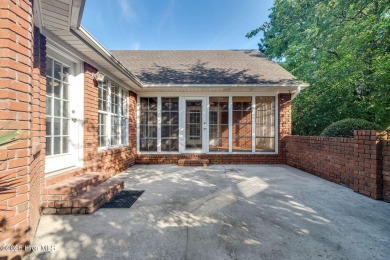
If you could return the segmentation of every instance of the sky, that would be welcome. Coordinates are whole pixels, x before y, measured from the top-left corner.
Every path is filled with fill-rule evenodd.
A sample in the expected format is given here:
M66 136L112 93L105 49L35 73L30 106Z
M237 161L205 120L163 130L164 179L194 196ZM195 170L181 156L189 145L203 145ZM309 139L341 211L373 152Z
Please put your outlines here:
M272 6L273 0L87 0L81 24L101 43L108 49L123 50L215 50L238 49L258 49L257 43L259 42L261 35L249 39L245 37L246 33L258 27L268 20L269 10Z

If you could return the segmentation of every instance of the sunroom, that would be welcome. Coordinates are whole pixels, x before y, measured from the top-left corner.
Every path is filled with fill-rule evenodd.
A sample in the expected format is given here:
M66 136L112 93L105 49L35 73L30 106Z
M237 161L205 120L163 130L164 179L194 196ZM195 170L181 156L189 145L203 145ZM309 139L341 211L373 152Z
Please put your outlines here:
M278 154L279 132L279 94L296 94L306 85L298 81L289 73L281 67L267 58L258 51L253 50L177 51L111 51L118 60L142 82L143 88L137 95L137 154Z

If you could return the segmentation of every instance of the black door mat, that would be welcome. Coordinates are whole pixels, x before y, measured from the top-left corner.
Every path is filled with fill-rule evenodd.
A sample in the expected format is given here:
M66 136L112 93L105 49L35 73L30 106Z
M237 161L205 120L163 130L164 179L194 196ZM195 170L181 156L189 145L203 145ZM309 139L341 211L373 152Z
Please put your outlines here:
M101 208L130 208L142 194L143 194L144 190L139 191L135 190L123 190L123 191L119 193L115 196L108 202L102 205Z

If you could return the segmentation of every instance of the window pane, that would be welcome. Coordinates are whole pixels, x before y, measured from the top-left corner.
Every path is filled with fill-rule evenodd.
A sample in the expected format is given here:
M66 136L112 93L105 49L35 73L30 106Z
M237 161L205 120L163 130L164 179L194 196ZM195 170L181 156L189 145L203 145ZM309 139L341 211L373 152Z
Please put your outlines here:
M256 138L256 151L266 151L271 152L275 151L275 138Z
M167 151L171 152L174 151L178 151L178 140L176 139L162 139L161 142L161 150L163 151Z
M148 151L147 140L148 139L140 139L140 151Z
M229 125L228 106L228 97L210 97L209 102L210 107L209 118L209 150L215 152L224 152L229 150L229 143L228 139L229 135L229 130L228 123ZM223 139L222 137L228 137Z
M48 136L52 135L52 118L50 117L46 117L46 135L48 135Z
M275 97L256 97L256 112L255 116L256 124L256 128L255 132L256 136L256 151L275 151Z
M54 137L54 154L60 154L61 152L61 137Z
M63 82L68 83L69 81L69 74L70 70L69 67L63 66Z
M59 118L54 118L54 135L60 135L61 133L61 119Z
M106 132L107 116L106 114L99 113L98 118L98 134L99 138L98 139L99 143L99 147L102 147L107 146L107 141L108 137Z
M61 114L61 100L59 99L54 99L54 116L58 116L58 118Z
M62 132L63 135L68 135L69 133L69 119L63 119L63 123Z
M53 94L53 80L51 78L47 78L46 87L46 95L48 96L52 96Z
M157 151L157 139L149 139L148 141L149 151Z
M169 125L162 125L161 130L161 137L164 138L168 138L169 136L169 132L170 128Z
M248 152L252 152L252 108L251 103L252 97L233 97L233 118L232 135L233 151Z
M63 142L62 153L68 153L69 151L68 142L69 144L69 139L67 136L62 138L64 139L62 140Z
M141 107L139 108L142 110L148 110L148 98L140 98Z
M50 137L46 137L46 154L47 156L52 155L52 138Z
M148 115L148 123L151 124L157 124L157 112L149 112Z
M46 134L52 138L46 139L52 143L47 145L47 152L52 155L55 154L68 153L69 149L69 119L68 121L69 113L69 101L67 100L69 96L69 84L70 68L65 66L60 62L52 60L51 58L47 58L47 70L46 87L47 91L46 96Z
M69 108L68 110L69 106L69 102L67 101L63 101L63 109L62 107L63 115L61 116L65 117L69 117Z
M47 65L46 71L46 75L52 77L53 77L53 59L52 59L49 57L47 57L46 62L46 67Z
M54 78L60 81L62 76L61 65L62 64L56 61L54 61Z
M157 110L157 98L149 98L149 110Z
M61 92L62 86L60 81L54 80L53 87L54 92L54 96L58 98L61 98Z
M47 116L51 116L52 114L52 99L51 97L47 97L46 104L46 112Z

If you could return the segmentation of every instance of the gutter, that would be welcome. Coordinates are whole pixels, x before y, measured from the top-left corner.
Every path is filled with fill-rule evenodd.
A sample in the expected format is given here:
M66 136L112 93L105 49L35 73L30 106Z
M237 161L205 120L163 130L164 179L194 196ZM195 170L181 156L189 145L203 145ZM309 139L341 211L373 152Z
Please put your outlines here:
M284 84L143 84L144 89L145 88L159 88L163 87L182 88L190 88L188 87L195 88L206 88L215 87L220 88L218 87L225 88L246 87L290 87L298 89L305 88L309 86L308 84L300 84L286 83Z
M296 90L291 97L291 100L293 100L298 96L301 91L301 86L297 86ZM307 86L309 86L308 84Z
M79 28L71 28L70 31L73 34L80 40L98 53L103 58L110 63L119 70L125 75L129 78L140 88L142 88L142 82L133 74L125 67L101 44L84 28L80 25Z

